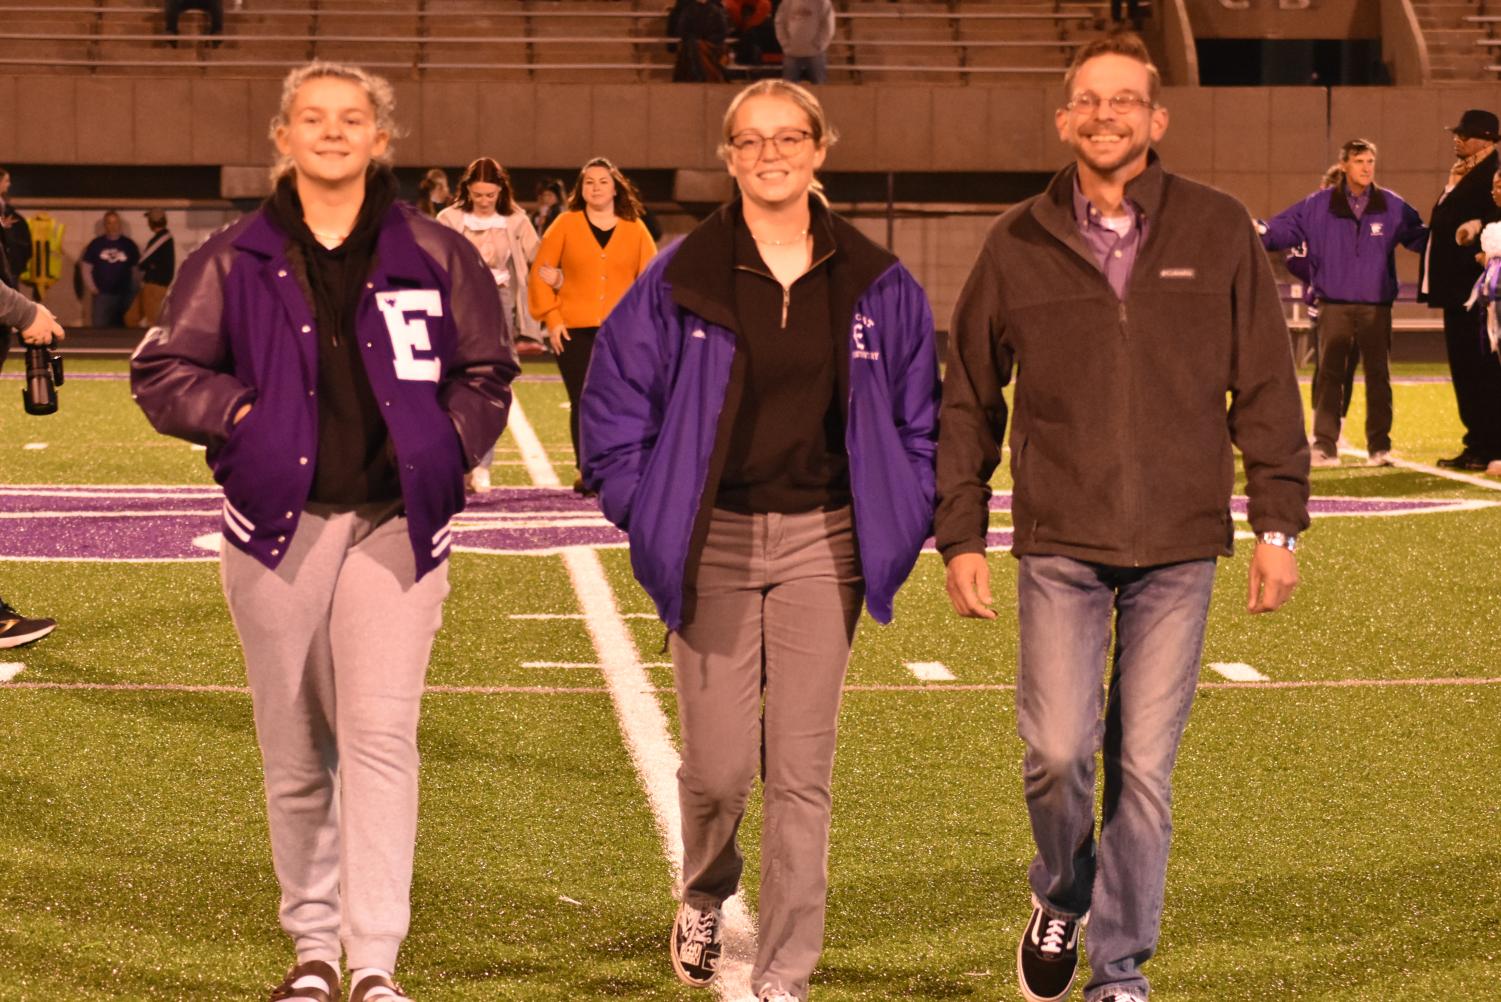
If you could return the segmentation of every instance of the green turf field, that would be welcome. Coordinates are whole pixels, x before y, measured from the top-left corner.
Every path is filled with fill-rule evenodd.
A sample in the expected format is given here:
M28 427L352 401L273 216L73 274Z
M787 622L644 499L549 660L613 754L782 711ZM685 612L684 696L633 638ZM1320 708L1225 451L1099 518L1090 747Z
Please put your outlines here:
M1350 467L1314 473L1315 496L1476 502L1476 506L1380 517L1320 516L1304 541L1301 590L1282 613L1253 619L1244 613L1246 554L1222 562L1204 660L1250 664L1270 681L1233 687L1208 668L1177 768L1175 835L1160 953L1146 968L1159 1002L1477 998L1501 980L1501 683L1494 636L1501 588L1501 490L1409 468ZM213 563L116 563L0 561L0 596L62 623L50 638L0 657L26 666L0 698L0 1000L259 1000L291 959L279 928L249 699ZM672 732L673 702L661 631L621 549L601 549L578 565L561 556L458 554L432 668L422 730L423 796L411 933L398 977L420 1002L463 1000L705 999L676 983L665 953L673 871L607 683L612 664L640 666ZM861 625L845 699L836 783L827 948L812 991L816 1000L1015 999L1014 949L1029 909L1023 871L1030 856L1011 692L1015 646L1011 559L996 554L998 622L958 621L943 596L941 561L926 554L899 598L893 626ZM0 484L210 484L200 451L153 434L118 379L66 383L59 415L30 419L14 404L18 380L0 384ZM1397 456L1423 466L1457 450L1458 428L1447 383L1395 386ZM518 383L524 413L563 484L571 481L566 402L559 382ZM600 649L586 618L514 619L515 614L600 615L576 576L595 559L634 650ZM511 434L500 442L495 482L522 485L532 479ZM956 681L919 683L904 663L938 661ZM759 805L745 823L752 914ZM1359 394L1346 431L1352 446L1363 445ZM121 373L121 362L81 362L71 372Z

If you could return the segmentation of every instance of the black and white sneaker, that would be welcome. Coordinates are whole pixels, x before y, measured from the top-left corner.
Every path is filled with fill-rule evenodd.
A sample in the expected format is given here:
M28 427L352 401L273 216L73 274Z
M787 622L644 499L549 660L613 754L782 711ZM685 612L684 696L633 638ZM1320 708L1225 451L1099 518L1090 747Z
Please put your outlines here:
M56 621L49 619L31 619L23 616L8 604L0 599L0 649L17 647L45 637L55 629Z
M694 987L707 987L715 981L722 949L721 932L723 913L720 908L698 909L684 902L680 904L674 921L670 938L670 950L673 967L678 977L684 984Z
M1068 995L1077 970L1079 932L1087 922L1087 915L1077 918L1057 916L1047 911L1033 895L1033 913L1018 947L1017 970L1020 990L1027 1002L1059 1002Z
M1098 997L1097 1002L1145 1002L1141 997L1127 990L1113 990L1107 989L1104 994Z

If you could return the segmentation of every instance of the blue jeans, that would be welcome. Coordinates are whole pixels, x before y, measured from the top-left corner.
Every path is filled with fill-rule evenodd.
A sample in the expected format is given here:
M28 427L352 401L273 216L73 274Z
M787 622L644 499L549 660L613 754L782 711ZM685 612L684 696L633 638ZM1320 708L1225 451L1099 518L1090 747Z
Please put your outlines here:
M826 54L807 57L783 56L783 79L790 82L804 81L819 85L827 83L828 75L828 58Z
M1147 568L1118 568L1057 556L1023 556L1017 592L1020 627L1017 688L1018 731L1025 744L1024 793L1038 852L1028 872L1031 889L1049 910L1069 917L1090 913L1085 942L1093 974L1085 998L1095 1000L1108 987L1131 989L1144 998L1149 987L1139 968L1153 955L1158 938L1171 832L1171 773L1195 692L1215 568L1212 558ZM1103 749L1104 795L1098 849L1094 840L1095 754ZM1115 640L1107 697L1102 684L1114 612Z
M124 315L132 298L130 292L118 293L109 293L101 292L94 295L91 308L91 318L93 327L115 328L124 327Z

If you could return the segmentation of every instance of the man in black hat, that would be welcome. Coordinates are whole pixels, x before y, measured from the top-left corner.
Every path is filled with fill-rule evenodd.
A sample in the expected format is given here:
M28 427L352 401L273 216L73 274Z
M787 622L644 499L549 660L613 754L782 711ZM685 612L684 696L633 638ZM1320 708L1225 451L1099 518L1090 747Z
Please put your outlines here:
M1418 300L1436 309L1442 309L1447 353L1460 419L1466 429L1460 454L1439 460L1439 466L1465 470L1484 470L1491 460L1501 459L1501 365L1483 338L1482 307L1466 308L1465 304L1482 269L1476 258L1476 240L1482 223L1501 218L1490 192L1497 167L1498 118L1494 113L1473 108L1464 112L1459 123L1451 128L1456 159L1444 189L1430 215L1430 237L1420 271Z
M145 216L152 235L142 251L137 267L140 279L139 291L125 317L126 326L153 326L157 321L169 287L175 274L175 243L168 227L166 214L162 209L154 208L146 211Z

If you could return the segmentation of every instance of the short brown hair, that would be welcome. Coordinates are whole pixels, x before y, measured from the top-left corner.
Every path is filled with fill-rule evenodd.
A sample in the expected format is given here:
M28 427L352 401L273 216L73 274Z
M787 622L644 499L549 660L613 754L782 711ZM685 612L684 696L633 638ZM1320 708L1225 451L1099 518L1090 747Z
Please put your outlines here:
M1340 159L1342 163L1349 160L1353 156L1368 152L1374 157L1378 156L1376 144L1360 137L1346 141L1342 146Z
M586 208L582 193L582 187L584 176L588 169L599 167L605 168L609 173L615 185L614 211L617 217L628 221L641 218L644 211L636 188L611 161L603 157L594 157L583 165L567 198L566 207L573 211L582 211Z
M1100 56L1113 54L1127 57L1141 62L1148 71L1149 81L1147 98L1155 105L1161 88L1161 74L1153 61L1145 43L1137 34L1127 31L1115 31L1086 43L1077 50L1064 78L1065 101L1072 100L1074 81L1081 67L1090 60Z

